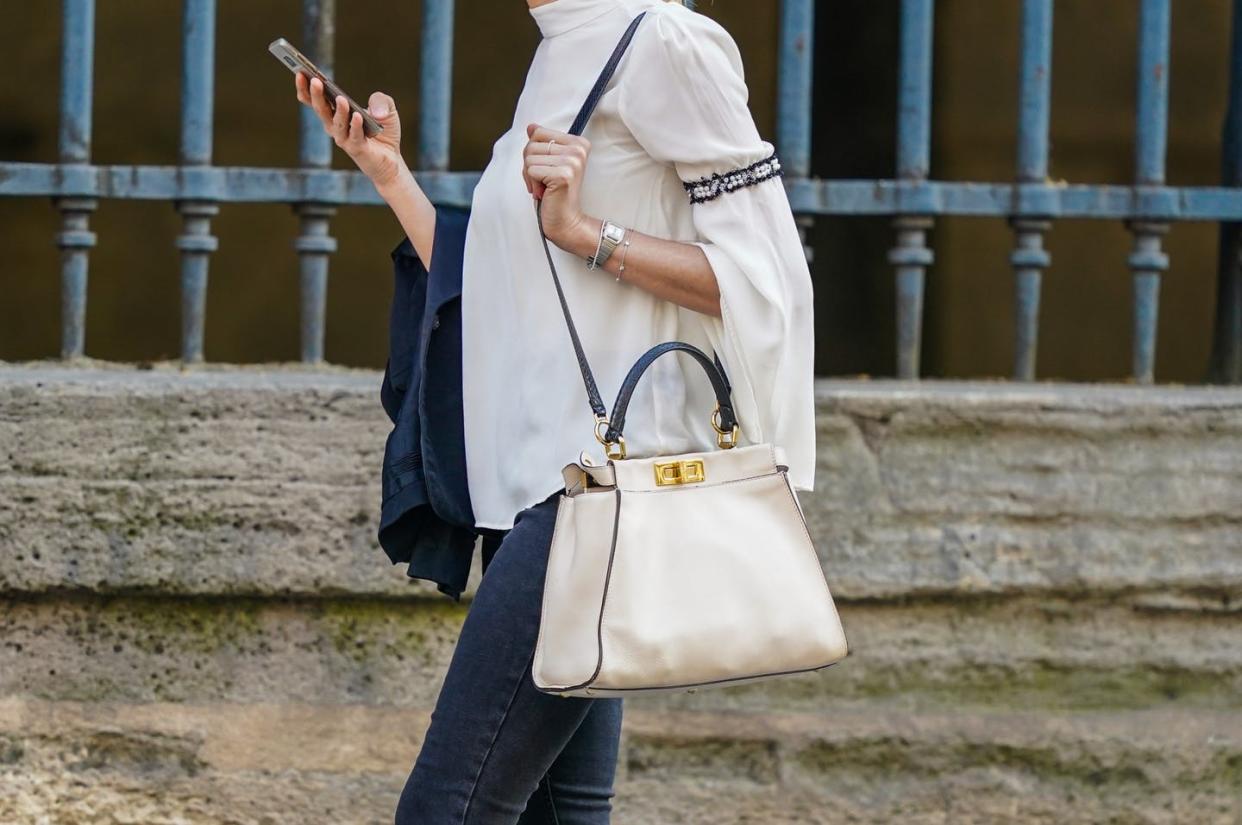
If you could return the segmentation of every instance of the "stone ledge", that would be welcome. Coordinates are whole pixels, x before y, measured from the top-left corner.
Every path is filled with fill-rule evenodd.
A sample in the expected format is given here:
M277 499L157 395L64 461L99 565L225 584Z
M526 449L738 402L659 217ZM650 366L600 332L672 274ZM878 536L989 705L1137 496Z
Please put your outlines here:
M1136 384L1127 382L1074 383L1041 381L1023 382L1005 380L879 379L842 379L822 378L816 380L816 398L818 402L835 401L845 404L899 405L922 404L1037 408L1097 411L1119 408L1242 411L1242 387L1217 385Z
M265 482L216 479L128 481L86 481L52 478L7 478L0 476L0 593L37 593L71 589L109 593L263 596L344 594L399 597L426 589L404 575L405 565L392 566L375 539L379 492L374 486L297 481ZM852 477L844 475L801 499L834 595L846 601L985 594L1149 594L1174 598L1242 596L1242 523L1227 517L1132 520L1122 516L1050 514L1037 517L966 511L969 495L947 495L943 513L885 512L862 503L851 507Z
M1242 387L1209 385L1137 384L1126 382L1069 383L1037 381L924 379L915 381L883 378L821 378L816 380L817 401L837 400L853 403L937 403L1086 409L1099 410L1121 406L1242 411ZM308 366L297 362L252 365L210 364L182 366L179 361L155 362L142 369L131 364L83 359L75 363L52 360L25 362L0 362L0 386L38 387L50 391L61 385L112 391L112 387L163 394L170 388L215 389L347 390L378 393L382 371L325 365Z
M616 801L618 823L917 822L1096 822L1106 818L1157 823L1229 823L1242 811L1238 782L1242 745L1232 713L987 714L735 714L648 712L626 707ZM41 813L78 811L105 825L132 821L133 810L143 810L143 822L269 821L383 822L390 815L428 719L426 711L315 705L76 704L0 699L0 777L10 790L0 800L0 817L33 821ZM355 793L354 806L337 807Z
M209 390L228 389L270 390L346 390L378 393L382 371L326 365L306 365L298 362L246 365L208 363L184 366L178 361L153 362L143 369L132 364L84 359L71 362L52 360L28 362L0 362L0 387L8 385L54 391L61 386L100 391L108 394L121 387L132 392L151 391L162 395L172 388Z
M868 380L820 380L817 489L802 496L807 516L836 595L846 601L978 594L1135 594L1167 601L1242 597L1242 388ZM306 595L327 592L397 597L424 588L387 563L374 537L379 503L378 470L388 423L377 402L378 372L362 370L211 366L180 370L167 363L151 368L0 365L0 517L0 592L51 592L66 586L103 593Z
M1138 711L1050 715L1042 713L913 713L905 712L761 713L649 710L632 707L627 698L623 732L629 747L664 747L693 759L701 758L716 743L767 743L775 747L771 758L810 760L805 748L844 747L838 758L813 767L820 771L905 770L930 773L953 767L916 758L874 759L860 748L864 743L919 744L924 748L974 742L1019 748L1060 748L1066 758L1093 753L1103 762L1127 752L1144 755L1154 772L1164 762L1188 761L1184 769L1210 770L1219 756L1234 757L1234 771L1242 759L1242 732L1232 711ZM51 702L17 696L0 699L0 732L6 736L56 739L124 730L135 736L164 737L186 751L184 764L222 771L266 769L370 773L404 772L416 754L429 719L429 709L329 704L298 704ZM736 754L721 754L721 760L752 757L744 747ZM764 781L781 781L778 772L771 772ZM632 776L635 759L625 760ZM1230 763L1218 766L1230 776ZM849 745L860 749L851 757Z
M840 605L852 653L841 665L822 672L712 690L635 699L636 706L725 711L860 711L971 709L980 712L1020 707L1051 712L1110 709L1242 710L1242 661L1237 644L1237 605L1216 602L1164 605L1118 599L1059 600L1031 597ZM214 599L130 596L98 597L89 593L0 600L0 695L23 695L50 700L345 703L415 707L433 703L467 609L439 597L413 600L313 599Z

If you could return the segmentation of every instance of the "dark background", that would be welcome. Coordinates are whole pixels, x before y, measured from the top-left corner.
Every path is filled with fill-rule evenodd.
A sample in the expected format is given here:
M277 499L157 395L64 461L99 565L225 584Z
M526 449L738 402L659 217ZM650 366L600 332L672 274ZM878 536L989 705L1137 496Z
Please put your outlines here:
M947 180L1008 181L1014 174L1019 0L942 0L937 5L932 175ZM1128 183L1132 174L1137 0L1072 0L1057 4L1053 71L1052 178L1075 182ZM884 178L893 176L897 45L897 0L821 0L817 8L814 173L821 177ZM101 164L176 164L179 143L180 4L171 0L100 0L97 11L93 160ZM86 351L95 358L131 361L176 358L179 345L179 258L173 243L182 221L170 203L104 200L91 220L99 245L91 252ZM1125 262L1132 238L1118 221L1058 221L1046 239L1054 261L1043 282L1038 377L1077 380L1125 379L1130 369L1131 281ZM205 354L210 362L294 361L298 356L296 217L288 205L224 205L212 225L221 247L211 258ZM945 218L930 233L937 258L927 282L922 374L931 377L1006 376L1012 363L1012 233L1003 219ZM290 78L267 53L266 44L279 35L301 40L298 0L219 0L215 162L220 165L297 166L297 106ZM820 218L814 225L818 373L892 375L895 361L893 273L885 258L894 236L887 218ZM465 0L459 3L455 52L452 169L480 169L509 121L539 34L522 0ZM1168 179L1173 185L1216 185L1227 82L1228 4L1225 0L1174 3ZM0 198L0 360L52 357L59 351L59 214L48 199ZM61 4L45 0L0 0L0 51L7 65L0 86L0 160L56 162ZM326 355L335 364L383 366L391 271L388 253L404 233L383 207L340 209L331 226L340 246L330 265ZM376 88L394 95L403 113L408 161L416 157L419 4L350 0L339 3L335 77L360 101ZM1172 263L1161 290L1156 377L1160 382L1198 382L1208 359L1215 288L1217 226L1176 223L1165 240ZM705 0L697 7L730 29L744 54L753 111L764 136L774 140L777 3ZM347 156L337 151L334 168L352 168Z

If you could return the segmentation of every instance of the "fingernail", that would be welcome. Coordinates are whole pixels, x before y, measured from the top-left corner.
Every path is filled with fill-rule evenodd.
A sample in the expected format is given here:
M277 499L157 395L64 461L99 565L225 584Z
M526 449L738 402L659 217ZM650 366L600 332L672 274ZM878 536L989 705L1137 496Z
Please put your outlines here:
M386 103L382 102L377 104L372 112L373 117L386 117L388 113L388 108Z

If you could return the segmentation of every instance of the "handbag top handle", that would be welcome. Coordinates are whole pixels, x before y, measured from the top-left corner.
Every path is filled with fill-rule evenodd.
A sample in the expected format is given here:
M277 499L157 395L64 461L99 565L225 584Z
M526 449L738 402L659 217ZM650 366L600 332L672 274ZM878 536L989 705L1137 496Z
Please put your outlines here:
M596 436L606 446L620 442L626 406L642 370L661 354L670 351L684 351L694 355L707 373L717 398L719 421L718 431L733 432L737 424L730 397L731 391L723 366L715 354L711 363L703 352L692 345L679 342L668 342L652 348L635 364L616 400L611 421L587 360L556 270L543 226L541 213L542 203L542 199L534 202L541 238L591 407L597 421ZM640 12L628 26L594 84L568 131L572 135L581 135L646 12ZM600 425L606 425L604 433L600 434Z

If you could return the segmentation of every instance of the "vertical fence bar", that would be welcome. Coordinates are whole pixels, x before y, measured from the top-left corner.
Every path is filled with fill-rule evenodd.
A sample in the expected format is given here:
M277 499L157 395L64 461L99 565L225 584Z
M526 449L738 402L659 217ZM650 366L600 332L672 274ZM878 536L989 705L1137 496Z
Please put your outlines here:
M329 233L329 221L337 210L329 205L313 202L301 202L294 207L300 218L300 233L294 244L300 259L300 279L301 361L314 364L323 361L329 255L337 250L337 242ZM310 50L308 57L330 76L333 72L335 21L335 0L304 0L303 41ZM301 107L300 161L304 168L330 168L333 143L324 131L316 114L307 107Z
M1044 184L1048 172L1053 0L1023 0L1022 15L1019 97L1018 150L1016 175L1019 188L1024 184ZM1052 226L1048 220L1026 214L1009 220L1015 235L1015 247L1010 257L1015 277L1015 336L1014 379L1030 381L1034 379L1038 344L1038 325L1042 272L1049 266L1050 258L1043 246L1043 234Z
M450 148L454 14L455 0L425 0L424 6L420 74L420 100L419 169L424 170L444 171L448 169Z
M1225 221L1220 228L1217 299L1212 353L1208 373L1208 381L1220 383L1242 383L1242 223ZM1229 96L1222 141L1222 184L1231 187L1242 186L1242 0L1234 0L1231 39Z
M60 89L59 162L66 165L89 164L91 155L94 29L95 7L94 0L64 0ZM96 236L89 228L89 216L98 207L96 198L74 197L55 197L52 201L62 214L62 229L56 236L56 242L61 251L61 313L62 317L61 357L67 359L84 355L85 322L89 251L95 245Z
M777 146L782 168L792 178L809 178L811 174L814 36L814 0L782 0L779 39L777 135ZM813 262L813 249L807 242L814 218L809 215L797 215L796 220L807 260Z
M211 165L213 148L216 0L185 0L183 8L183 53L180 161L183 167L202 167ZM181 352L184 363L203 361L205 308L210 254L218 248L218 239L211 235L211 217L218 213L218 205L209 201L178 201L174 204L183 217L183 231L175 241L181 253Z
M1138 55L1135 185L1138 191L1164 188L1166 155L1170 28L1170 0L1142 0L1140 9ZM1134 236L1134 245L1128 263L1133 273L1134 291L1133 320L1133 376L1140 384L1153 382L1160 276L1168 267L1168 259L1161 247L1161 239L1168 229L1168 223L1137 218L1127 223Z
M897 172L900 181L917 183L926 180L929 171L934 0L902 0L900 16L900 51L898 105ZM893 222L897 232L897 243L887 258L896 267L897 290L897 374L899 378L917 378L919 373L925 270L934 260L933 252L926 245L926 233L934 223L927 215L897 215Z
M811 170L811 120L813 77L813 59L814 5L812 0L782 0L779 41L777 136L782 166L789 173L796 177L809 177Z

